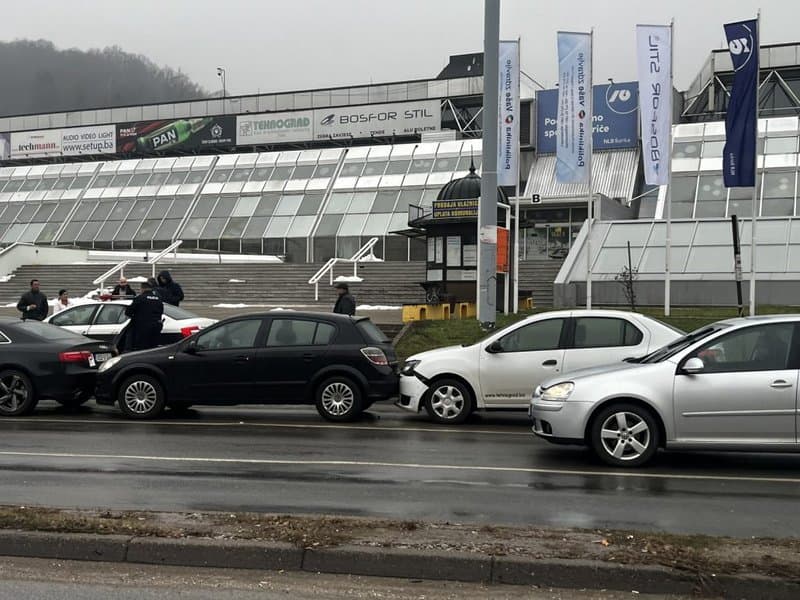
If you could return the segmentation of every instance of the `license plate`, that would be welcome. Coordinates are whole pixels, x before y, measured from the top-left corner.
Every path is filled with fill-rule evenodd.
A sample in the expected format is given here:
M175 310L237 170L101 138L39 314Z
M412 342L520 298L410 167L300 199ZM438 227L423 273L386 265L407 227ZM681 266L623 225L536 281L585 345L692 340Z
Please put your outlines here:
M95 355L94 353L94 358L97 363L101 363L106 361L110 359L113 355L110 353L96 353Z

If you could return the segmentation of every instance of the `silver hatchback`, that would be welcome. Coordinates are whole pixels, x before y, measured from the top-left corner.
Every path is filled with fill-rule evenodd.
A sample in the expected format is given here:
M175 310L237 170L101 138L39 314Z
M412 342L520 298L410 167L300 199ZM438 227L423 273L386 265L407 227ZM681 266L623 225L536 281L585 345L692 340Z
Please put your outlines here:
M734 319L719 322L695 331L646 356L632 359L621 365L568 373L546 382L534 392L530 409L535 434L552 442L588 445L607 464L622 467L641 466L649 461L659 448L751 451L800 451L798 440L798 387L800 371L800 315Z

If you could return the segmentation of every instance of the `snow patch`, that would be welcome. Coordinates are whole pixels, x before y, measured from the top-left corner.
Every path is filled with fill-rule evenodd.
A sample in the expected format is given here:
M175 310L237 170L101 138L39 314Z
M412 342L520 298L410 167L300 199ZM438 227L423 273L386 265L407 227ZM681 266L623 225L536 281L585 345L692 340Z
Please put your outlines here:
M0 283L5 283L11 281L13 278L13 274L9 275L0 276Z
M357 307L357 310L364 311L380 311L401 310L402 306L378 305L361 305Z
M238 279L229 279L228 282L231 283L247 283L247 281L246 280Z
M138 277L129 278L127 279L128 283L142 283L148 281L148 278L141 276L136 276Z
M360 277L356 276L339 276L334 279L334 282L351 282L358 283L356 282L361 282L364 280Z
M373 253L369 253L371 254L365 256L360 259L359 258L359 262L384 262L384 260L375 256Z

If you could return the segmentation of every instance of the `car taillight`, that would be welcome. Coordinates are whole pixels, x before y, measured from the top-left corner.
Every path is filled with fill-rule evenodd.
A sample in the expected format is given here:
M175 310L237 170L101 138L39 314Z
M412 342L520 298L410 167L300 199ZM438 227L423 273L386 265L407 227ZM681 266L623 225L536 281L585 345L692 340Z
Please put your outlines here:
M196 326L192 326L182 327L180 330L182 338L188 338L196 332L200 330L200 327L195 325Z
M380 348L370 347L360 349L362 353L372 364L380 366L388 366L388 360L384 352Z
M59 353L59 361L65 363L81 363L85 362L88 363L90 358L92 357L92 353L88 351L68 351Z

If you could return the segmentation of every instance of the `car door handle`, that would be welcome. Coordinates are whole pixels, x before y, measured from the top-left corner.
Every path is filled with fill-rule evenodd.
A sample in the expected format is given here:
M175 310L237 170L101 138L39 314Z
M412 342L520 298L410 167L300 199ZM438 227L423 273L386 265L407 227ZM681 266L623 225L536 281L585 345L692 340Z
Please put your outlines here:
M311 353L306 353L304 354L303 355L303 359L306 361L310 361L314 359L315 357L315 355Z
M235 359L234 359L236 363L244 363L249 361L249 356L243 355L242 355L235 357Z
M777 380L770 384L771 389L772 388L777 389L782 389L789 388L793 387L793 384L784 380Z
M558 362L557 360L553 359L549 360L547 360L542 363L542 366L550 367L553 366L557 366Z

